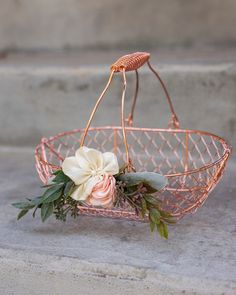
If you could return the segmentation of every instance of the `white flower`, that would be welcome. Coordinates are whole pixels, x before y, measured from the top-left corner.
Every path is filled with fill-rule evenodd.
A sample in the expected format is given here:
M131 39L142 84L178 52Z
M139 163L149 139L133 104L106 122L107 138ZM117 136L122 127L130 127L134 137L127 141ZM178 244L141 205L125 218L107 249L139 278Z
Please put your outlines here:
M94 186L102 179L105 174L111 175L115 175L119 172L119 168L117 158L115 154L110 152L101 153L100 151L90 148L85 147L83 146L77 150L74 157L68 157L63 161L62 166L63 171L68 177L72 179L76 186L78 186L72 194L71 197L76 200L81 200L85 201L91 193Z

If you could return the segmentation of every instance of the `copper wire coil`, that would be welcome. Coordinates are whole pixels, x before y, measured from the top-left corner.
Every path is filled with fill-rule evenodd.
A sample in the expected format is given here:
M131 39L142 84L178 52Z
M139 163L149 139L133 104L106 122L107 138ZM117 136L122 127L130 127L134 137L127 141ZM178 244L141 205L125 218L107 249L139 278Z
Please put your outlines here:
M132 71L136 70L142 66L143 64L147 62L150 57L150 54L146 52L136 52L136 53L125 55L120 58L111 66L111 70L114 70L115 72L119 72L125 69L125 71Z

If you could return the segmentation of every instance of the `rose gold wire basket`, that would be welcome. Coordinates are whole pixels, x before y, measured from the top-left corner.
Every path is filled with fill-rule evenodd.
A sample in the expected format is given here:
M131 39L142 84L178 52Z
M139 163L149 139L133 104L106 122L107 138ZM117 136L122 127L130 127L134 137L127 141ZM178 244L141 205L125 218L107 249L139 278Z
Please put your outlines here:
M117 60L111 67L111 73L109 79L92 112L85 129L77 129L69 132L65 132L49 138L42 138L41 142L36 148L35 154L37 171L41 180L46 184L52 176L53 171L59 169L65 157L74 155L76 149L83 145L86 138L86 146L95 148L102 152L111 151L116 154L121 165L126 162L129 171L133 170L140 171L153 171L165 175L168 179L168 184L163 191L157 193L156 197L162 200L162 207L178 220L188 213L193 213L202 205L223 174L226 162L231 153L231 148L224 139L211 133L195 130L185 130L179 129L179 122L175 112L168 92L161 78L149 62L150 54L143 52L138 52L126 55ZM138 128L132 127L134 110L138 94L139 84L138 68L146 63L163 87L172 114L168 129ZM123 89L121 101L121 126L117 127L112 126L100 127L90 127L93 117L113 78L114 74L121 72L123 80ZM80 213L86 215L120 218L125 218L133 220L143 220L129 207L108 209L80 206ZM131 111L126 120L124 115L126 87L126 71L135 71L136 83L135 93Z

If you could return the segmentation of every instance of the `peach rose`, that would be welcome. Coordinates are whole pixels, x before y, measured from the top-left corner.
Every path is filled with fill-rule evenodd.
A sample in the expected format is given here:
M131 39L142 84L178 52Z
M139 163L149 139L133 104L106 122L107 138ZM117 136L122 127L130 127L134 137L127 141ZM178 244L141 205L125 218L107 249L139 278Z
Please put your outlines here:
M116 182L115 178L111 175L105 174L102 178L93 188L91 193L88 198L87 197L86 203L93 206L100 206L106 208L112 208L115 200L115 186Z

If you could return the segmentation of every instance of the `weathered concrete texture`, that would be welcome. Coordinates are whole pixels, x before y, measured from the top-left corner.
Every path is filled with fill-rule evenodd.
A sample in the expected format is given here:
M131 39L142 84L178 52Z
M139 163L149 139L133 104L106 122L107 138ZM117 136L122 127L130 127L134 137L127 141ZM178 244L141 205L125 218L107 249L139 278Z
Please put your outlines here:
M165 1L157 0L148 1L136 0L123 1L117 0L96 0L86 2L81 0L57 0L36 0L32 1L22 0L1 1L0 20L0 48L36 49L45 48L96 47L122 47L138 46L177 45L181 44L186 46L206 44L235 44L236 40L235 25L235 16L236 4L235 0L205 0L191 1L177 0L173 1L169 0Z
M77 220L69 220L65 225L52 219L44 224L40 223L39 217L33 220L28 215L18 223L15 218L17 211L10 204L27 196L39 194L39 183L34 172L32 151L20 149L1 149L0 158L0 174L1 178L0 193L1 208L0 213L0 293L6 295L10 294L25 295L30 294L35 295L48 294L52 295L71 294L83 294L87 295L114 294L148 294L177 295L181 294L196 295L236 295L236 227L236 206L235 161L231 160L223 180L210 196L204 206L193 216L186 217L175 226L170 228L170 239L166 241L159 239L156 234L150 234L147 224L126 221L81 217Z
M67 130L84 127L91 111L108 78L109 72L109 65L125 52L77 52L70 55L62 54L22 54L10 55L0 62L0 123L1 127L0 140L2 144L36 144L42 136L48 136ZM228 56L221 52L203 52L203 54L186 52L186 58L183 57L185 50L181 53L169 52L169 54L153 52L152 61L165 81L171 95L183 128L207 130L223 136L236 146L236 61L235 50L228 50ZM155 77L145 66L140 72L140 86L141 90L137 105L137 111L135 115L135 125L150 127L167 127L170 112L162 90ZM116 76L113 84L95 117L93 125L109 125L120 124L121 84L120 76ZM134 73L128 73L127 111L129 109L134 89Z

